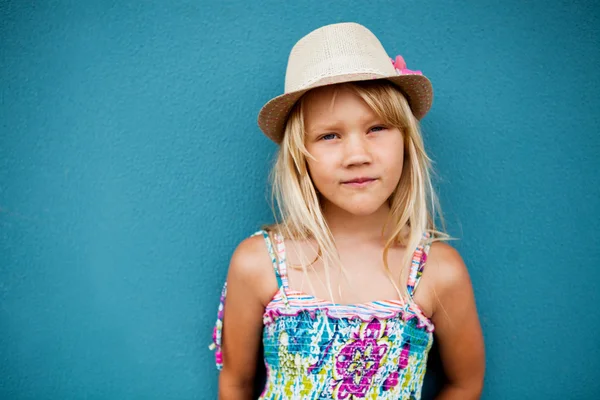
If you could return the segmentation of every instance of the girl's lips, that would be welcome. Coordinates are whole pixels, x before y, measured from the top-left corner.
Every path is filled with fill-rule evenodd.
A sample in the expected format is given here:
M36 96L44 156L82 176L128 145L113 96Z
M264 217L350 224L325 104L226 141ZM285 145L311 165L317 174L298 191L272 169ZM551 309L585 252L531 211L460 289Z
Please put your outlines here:
M376 181L376 178L360 178L349 181L343 182L343 185L347 186L352 187L358 188L367 186L372 183Z

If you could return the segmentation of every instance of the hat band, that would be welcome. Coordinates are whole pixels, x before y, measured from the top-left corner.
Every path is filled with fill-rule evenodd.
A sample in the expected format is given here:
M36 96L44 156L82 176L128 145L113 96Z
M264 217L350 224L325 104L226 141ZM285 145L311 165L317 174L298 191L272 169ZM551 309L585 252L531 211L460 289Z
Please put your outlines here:
M294 92L308 90L317 87L347 82L358 81L372 80L388 78L391 76L384 75L380 73L370 72L359 72L357 73L349 73L337 75L322 77L314 81L307 84L303 84L302 87L295 88L291 88L288 90L286 90L286 94Z

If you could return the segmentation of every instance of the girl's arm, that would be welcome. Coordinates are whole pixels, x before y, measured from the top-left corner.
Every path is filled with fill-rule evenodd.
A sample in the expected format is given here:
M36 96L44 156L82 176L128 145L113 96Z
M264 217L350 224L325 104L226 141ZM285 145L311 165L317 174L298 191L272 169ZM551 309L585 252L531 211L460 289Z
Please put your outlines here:
M438 342L443 366L448 382L436 400L462 400L479 399L482 391L485 368L485 354L483 337L475 302L473 290L467 269L459 253L449 245L442 243L433 243L425 270L433 273L435 284L435 292L439 300L435 304L432 317Z
M222 338L223 367L219 376L219 400L235 400L250 399L253 393L255 369L262 333L262 318L266 304L276 289L277 285L272 267L262 237L256 236L245 240L238 247L232 257L227 279L227 295L224 307Z

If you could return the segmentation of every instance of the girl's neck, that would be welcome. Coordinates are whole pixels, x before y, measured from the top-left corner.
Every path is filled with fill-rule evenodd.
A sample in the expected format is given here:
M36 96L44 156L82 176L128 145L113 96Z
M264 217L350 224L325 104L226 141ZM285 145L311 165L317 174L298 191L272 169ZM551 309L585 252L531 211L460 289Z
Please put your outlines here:
M387 203L383 205L375 212L369 215L360 216L352 214L344 210L329 203L323 204L322 211L326 221L333 236L336 240L344 240L375 241L380 242L382 237L382 231L388 218L390 209ZM387 239L387 235L383 236Z

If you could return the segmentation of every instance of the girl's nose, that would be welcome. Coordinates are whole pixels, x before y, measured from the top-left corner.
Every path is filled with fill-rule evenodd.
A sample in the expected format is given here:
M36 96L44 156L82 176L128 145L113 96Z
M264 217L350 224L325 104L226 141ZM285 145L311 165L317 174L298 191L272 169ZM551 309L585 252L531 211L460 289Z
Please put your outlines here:
M363 135L349 135L346 141L344 151L345 149L344 166L349 167L359 165L367 164L372 161L367 142Z

